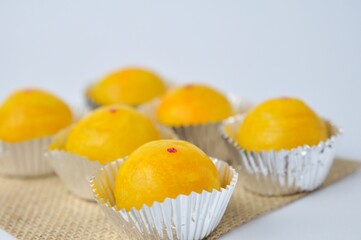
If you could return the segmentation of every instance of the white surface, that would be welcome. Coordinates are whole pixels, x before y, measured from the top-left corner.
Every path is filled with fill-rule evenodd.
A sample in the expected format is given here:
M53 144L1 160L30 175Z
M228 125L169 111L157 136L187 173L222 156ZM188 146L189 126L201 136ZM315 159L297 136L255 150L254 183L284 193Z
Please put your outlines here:
M4 230L0 229L0 239L3 240L15 240L15 238L6 232Z
M320 114L331 119L344 128L345 134L341 141L339 155L361 159L361 149L358 145L361 133L359 125L361 115L359 90L361 86L361 1L312 0L302 1L184 1L129 1L125 4L120 1L70 0L53 2L45 1L0 1L0 102L15 88L27 86L39 86L52 91L72 103L81 103L83 90L89 82L116 68L127 65L140 65L147 66L178 82L205 81L225 91L247 97L257 102L273 96L287 95L301 97ZM359 226L361 210L357 207L361 201L361 172L354 175L333 186L243 226L222 238L227 239L361 239L361 230Z

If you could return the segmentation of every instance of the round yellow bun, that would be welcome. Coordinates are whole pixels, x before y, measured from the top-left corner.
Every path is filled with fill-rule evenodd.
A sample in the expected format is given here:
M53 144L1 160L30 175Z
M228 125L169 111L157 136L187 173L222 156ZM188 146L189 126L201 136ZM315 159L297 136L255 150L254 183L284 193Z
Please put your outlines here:
M220 121L234 114L231 104L224 95L211 87L199 84L190 84L176 88L167 93L161 100L161 101L157 108L157 118L159 122L171 126L208 123Z
M168 198L176 198L179 194L188 195L193 192L201 193L203 190L210 192L215 189L219 190L221 186L219 173L210 158L201 150L189 142L177 140L159 140L150 142L142 146L133 152L120 168L115 181L115 187L114 191L116 204L119 209L125 208L128 211L134 207L139 210L144 204L150 206L156 201L161 202Z
M70 131L65 144L65 150L81 156L85 156L90 160L96 160L103 164L107 162L115 160L118 158L124 157L143 144L150 141L159 139L160 135L156 127L151 120L129 107L122 105L113 105L99 108L91 112L78 122Z
M38 89L23 89L12 93L4 102L0 109L0 139L9 142L16 142L53 135L61 129L71 124L73 120L72 112L64 102L52 94Z
M277 151L283 149L289 150L301 146L307 145L311 146L317 144L321 141L326 140L328 136L326 126L323 120L318 117L317 114L302 101L295 98L275 98L264 102L256 107L247 114L238 132L237 140L240 146L248 151L263 151L275 150Z
M161 78L151 71L139 68L127 68L108 75L89 89L88 96L91 100L100 105L120 104L126 104L134 106L144 103L162 95L166 89L165 85Z

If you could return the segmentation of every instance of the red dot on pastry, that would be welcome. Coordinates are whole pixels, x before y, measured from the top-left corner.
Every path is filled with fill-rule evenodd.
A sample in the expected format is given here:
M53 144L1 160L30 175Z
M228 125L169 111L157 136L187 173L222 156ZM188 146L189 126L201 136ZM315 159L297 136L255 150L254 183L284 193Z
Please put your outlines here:
M193 84L188 84L184 86L186 87L184 88L189 89L193 87Z
M27 88L22 91L25 93L30 93L34 90L33 89Z
M117 112L117 109L113 108L110 108L109 111L110 113L114 113Z
M176 153L177 151L173 146L172 148L168 148L167 151L170 153Z
M281 99L286 100L290 99L290 97L284 96L282 97L281 98Z

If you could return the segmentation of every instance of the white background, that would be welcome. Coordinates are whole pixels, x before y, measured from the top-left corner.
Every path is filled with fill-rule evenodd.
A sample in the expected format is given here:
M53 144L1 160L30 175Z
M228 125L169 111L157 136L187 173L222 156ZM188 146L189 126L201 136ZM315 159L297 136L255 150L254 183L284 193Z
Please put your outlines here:
M274 96L294 96L302 98L319 113L343 127L345 133L339 148L339 155L361 160L360 136L361 98L361 1L340 0L316 1L189 1L183 0L176 3L169 1L97 1L93 0L61 1L10 1L0 0L0 101L18 87L40 87L52 91L70 103L79 105L83 102L82 93L87 85L112 70L129 65L138 65L151 68L167 78L177 82L206 82L220 89L258 102ZM257 219L224 236L224 239L361 239L360 216L361 190L361 173L359 172L333 186L268 215Z

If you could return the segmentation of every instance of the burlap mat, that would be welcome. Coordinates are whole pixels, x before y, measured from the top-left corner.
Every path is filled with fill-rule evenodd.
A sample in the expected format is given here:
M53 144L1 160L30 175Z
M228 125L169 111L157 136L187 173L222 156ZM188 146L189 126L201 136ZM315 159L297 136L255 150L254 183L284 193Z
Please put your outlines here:
M0 178L0 227L9 232L19 239L129 239L125 236L119 236L111 224L108 223L100 208L94 203L77 199L68 193L63 185L58 178L51 176L52 177L33 179L18 179ZM220 224L208 239L215 239L223 234L240 225L249 221L254 218L271 210L283 206L300 198L308 194L301 194L283 197L263 197L247 192L238 184L227 210ZM336 160L326 181L323 187L327 186L344 177L359 168L361 163L352 161L342 160Z

